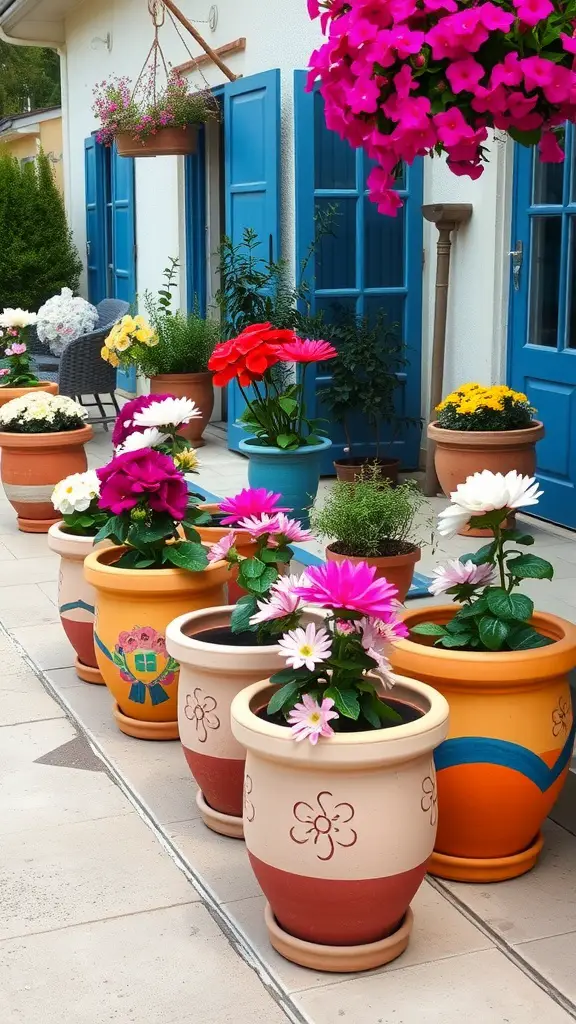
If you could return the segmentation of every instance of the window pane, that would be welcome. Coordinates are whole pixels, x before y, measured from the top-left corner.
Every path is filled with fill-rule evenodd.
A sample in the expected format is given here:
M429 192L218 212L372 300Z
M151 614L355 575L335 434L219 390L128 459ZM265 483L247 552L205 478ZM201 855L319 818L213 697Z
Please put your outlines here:
M378 213L377 206L365 196L364 203L365 227L364 232L364 288L381 287L402 287L404 283L404 263L405 208L399 210L395 219Z
M315 108L314 113L315 135L314 143L315 163L315 189L356 189L356 154L349 144L333 131L326 128L324 117L324 106L322 98L319 92L315 92L314 97Z
M575 299L576 279L576 219L570 216L570 234L568 282L567 295L568 306L566 320L566 329L567 333L566 344L568 348L576 349L576 303Z
M390 327L397 327L399 333L403 332L404 318L405 296L401 295L387 294L388 295L370 296L365 296L364 305L365 313L372 324L374 322L381 311L386 315L386 325Z
M533 204L552 204L563 205L563 191L564 163L545 163L541 162L535 149L534 159Z
M530 267L530 292L528 338L528 344L556 347L557 343L562 218L559 215L554 217L537 217L532 220Z
M316 311L323 311L325 322L336 325L349 322L356 314L356 308L357 302L356 298L349 296L341 297L323 297L316 299Z
M329 217L329 233L322 235L316 250L316 289L357 288L356 275L356 217L357 199L323 199L316 199L315 207L317 212ZM330 207L334 210L333 215L329 215Z

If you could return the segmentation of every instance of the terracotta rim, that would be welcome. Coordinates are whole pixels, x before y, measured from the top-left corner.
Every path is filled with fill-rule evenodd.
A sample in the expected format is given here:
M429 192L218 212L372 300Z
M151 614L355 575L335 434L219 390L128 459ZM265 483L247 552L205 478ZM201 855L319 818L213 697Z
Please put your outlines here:
M193 572L175 567L163 569L130 569L118 568L110 563L118 559L127 548L120 546L113 546L108 548L93 550L86 558L84 565L86 580L98 589L113 592L129 592L132 598L139 596L134 591L134 580L139 577L148 582L148 587L159 593L185 591L205 588L207 574L211 577L210 581L215 586L228 580L228 563L222 560L208 565L205 569L199 572Z
M18 449L51 449L49 448L60 449L84 444L92 438L94 432L89 424L75 430L46 433L24 433L0 431L0 447Z
M212 808L206 801L201 791L199 790L196 797L196 803L204 823L208 828L217 833L235 839L244 839L243 818L225 814Z
M450 430L439 426L438 421L434 421L428 425L427 436L438 444L445 444L452 447L473 448L487 448L508 446L515 447L523 445L530 445L544 437L544 426L541 421L535 420L530 427L520 429L504 431L466 431Z
M544 838L539 832L532 844L525 850L518 854L500 858L463 858L447 855L434 851L428 866L428 873L434 876L450 880L477 883L495 882L508 880L523 875L532 869L536 864L544 845Z
M413 550L401 554L389 556L369 556L365 557L348 555L338 552L332 551L333 545L329 544L325 550L337 559L346 559L355 564L361 562L365 562L369 565L379 567L399 567L412 564L416 564L421 558L421 548L417 545L411 545Z
M267 703L276 688L266 680L245 688L234 699L231 706L232 731L243 747L265 758L272 757L275 761L288 763L293 767L332 767L336 769L349 768L354 765L365 767L394 763L419 756L435 748L447 736L449 708L446 699L432 687L415 679L395 674L394 698L417 707L423 712L422 717L415 721L391 728L350 733L336 733L328 743L306 749L303 744L295 744L290 729L269 722L257 716L257 710Z
M91 552L93 545L94 537L73 534L68 532L63 521L60 520L51 526L48 532L48 546L58 554L74 559L83 561L87 553Z
M104 680L100 671L98 668L86 665L80 661L78 657L75 658L75 670L78 677L83 681L87 683L99 685L105 685Z
M113 714L120 731L134 738L149 740L179 740L178 722L154 722L135 719L125 715L116 703L113 709Z
M43 391L54 395L58 394L58 383L45 380L40 380L36 386L25 387L21 388L0 387L0 398L10 393L11 397L9 400L39 391Z
M399 957L407 948L412 930L414 917L410 906L399 928L391 935L377 942L351 946L332 946L313 943L296 938L283 930L275 918L268 902L265 908L265 920L272 946L285 958L307 968L329 972L348 973L372 969L381 966Z
M532 626L556 642L549 646L525 651L473 652L445 649L406 639L394 645L392 661L400 667L404 667L403 652L408 655L415 672L427 678L435 676L448 683L455 682L457 690L499 690L520 685L523 691L539 686L541 681L573 669L576 645L576 625L549 613L536 612L531 621ZM457 608L453 605L423 607L402 613L402 620L409 629L425 620L443 625L455 615ZM496 678L487 678L486 666ZM501 666L501 674L495 674L495 666Z
M185 613L171 621L168 625L166 631L166 637L170 642L172 654L178 661L186 661L187 650L193 649L199 654L205 655L206 666L210 667L216 646L219 654L237 659L239 651L248 656L255 656L267 649L274 651L279 649L277 644L255 645L214 644L204 641L189 633L188 628L206 629L230 626L231 616L236 605L224 605L219 607L200 609L196 611ZM195 657L195 663L199 662Z

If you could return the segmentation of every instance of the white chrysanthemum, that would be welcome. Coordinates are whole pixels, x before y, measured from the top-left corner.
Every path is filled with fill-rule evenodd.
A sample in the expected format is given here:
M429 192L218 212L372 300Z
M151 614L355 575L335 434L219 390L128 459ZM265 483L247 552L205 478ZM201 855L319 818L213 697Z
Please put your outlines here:
M72 399L66 396L54 395L41 391L34 391L11 401L0 409L0 424L12 424L18 422L36 422L44 419L49 423L53 422L57 413L69 418L88 419L88 411Z
M167 427L177 428L182 425L188 423L192 419L200 417L202 413L191 399L170 397L153 403L136 413L134 417L135 424L140 427L154 427L158 428Z
M85 334L93 331L98 321L98 312L96 308L81 297L75 296L70 288L63 288L60 295L56 295L47 301L39 310L37 320L37 333L40 340L48 344L52 352L59 356L68 343Z
M157 428L147 428L141 432L135 432L129 435L122 444L117 447L115 454L120 455L129 452L140 450L144 448L154 448L162 444L169 439L169 435L162 433Z
M51 499L55 509L63 515L69 515L87 510L90 505L100 495L100 486L97 474L93 469L83 473L79 473L71 475L59 482L54 489Z
M449 538L453 536L474 517L478 517L489 511L508 509L512 510L537 504L542 493L536 480L531 477L523 476L514 470L505 475L485 470L468 477L450 496L452 504L439 514L437 530L441 536Z
M0 326L7 328L11 328L15 329L22 328L35 324L37 320L37 314L19 308L5 308L0 315Z

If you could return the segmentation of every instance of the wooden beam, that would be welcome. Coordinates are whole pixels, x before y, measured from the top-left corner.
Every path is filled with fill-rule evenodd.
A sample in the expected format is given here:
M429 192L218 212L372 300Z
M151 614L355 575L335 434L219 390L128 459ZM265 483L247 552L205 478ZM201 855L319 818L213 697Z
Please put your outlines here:
M241 37L214 49L215 53L220 57L228 56L237 53L244 52L246 48L246 37ZM175 70L181 74L194 71L196 66L201 66L212 62L211 57L205 53L192 60L187 61L177 66Z
M226 65L220 58L217 53L206 41L191 22L176 5L173 0L162 0L163 4L191 35L202 48L210 59L226 76L230 81L234 81L237 77Z

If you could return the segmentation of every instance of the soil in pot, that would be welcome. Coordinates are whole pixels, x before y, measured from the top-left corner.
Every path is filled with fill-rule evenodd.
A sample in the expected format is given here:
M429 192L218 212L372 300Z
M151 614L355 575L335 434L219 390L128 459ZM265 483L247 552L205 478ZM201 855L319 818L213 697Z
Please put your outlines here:
M388 696L382 702L392 708L400 716L400 721L383 723L380 730L372 730L368 723L361 720L357 721L341 717L339 724L338 734L357 733L369 731L378 732L401 725L416 721L423 716L422 710L415 706ZM279 712L271 716L267 714L266 707L262 706L256 713L260 719L287 729L289 728L283 715Z
M346 482L354 482L360 479L366 468L376 466L378 467L382 478L388 479L397 484L400 467L400 460L391 458L357 457L350 457L333 460L338 480Z
M329 545L326 549L326 557L328 561L341 561L348 560L354 564L364 562L376 568L376 578L383 578L397 587L399 601L404 602L411 585L416 565L422 555L419 546L410 543L390 540L386 545L386 553L377 557L355 556L346 553L341 543L337 542Z

